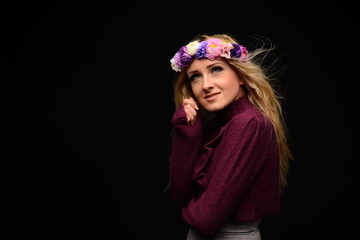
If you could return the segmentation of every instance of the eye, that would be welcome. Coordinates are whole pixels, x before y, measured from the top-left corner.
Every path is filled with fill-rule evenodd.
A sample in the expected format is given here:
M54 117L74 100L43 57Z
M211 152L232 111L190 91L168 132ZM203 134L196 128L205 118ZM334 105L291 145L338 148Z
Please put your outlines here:
M194 81L200 77L200 75L198 74L193 74L189 76L189 79L191 82Z
M211 69L213 73L220 72L224 69L223 68L219 66L215 66Z

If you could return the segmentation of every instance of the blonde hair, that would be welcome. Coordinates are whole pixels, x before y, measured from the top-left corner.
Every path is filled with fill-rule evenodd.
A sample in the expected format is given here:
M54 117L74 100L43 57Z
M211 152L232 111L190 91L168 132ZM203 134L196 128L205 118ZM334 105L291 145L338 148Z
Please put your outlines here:
M270 77L266 75L261 63L256 62L255 57L262 53L272 50L261 47L253 51L249 51L248 60L244 63L235 59L225 59L239 75L244 83L244 88L248 95L250 102L262 112L272 123L275 129L279 146L280 166L280 178L279 180L280 188L283 189L288 185L287 179L289 172L289 162L293 157L290 150L288 142L288 135L280 100L282 98L273 87L270 83ZM194 97L192 91L189 79L187 78L186 71L182 71L177 78L174 87L174 101L177 108L185 98ZM216 38L233 43L237 43L232 37L226 34L217 34L213 35L201 35L191 41L203 41L212 38Z

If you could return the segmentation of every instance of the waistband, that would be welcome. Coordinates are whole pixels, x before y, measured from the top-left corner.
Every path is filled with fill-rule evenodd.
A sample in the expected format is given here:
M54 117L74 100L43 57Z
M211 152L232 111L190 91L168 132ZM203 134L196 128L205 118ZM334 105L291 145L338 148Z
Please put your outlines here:
M242 222L240 223L228 222L221 228L219 232L250 232L258 230L259 224L261 223L261 219L254 221Z

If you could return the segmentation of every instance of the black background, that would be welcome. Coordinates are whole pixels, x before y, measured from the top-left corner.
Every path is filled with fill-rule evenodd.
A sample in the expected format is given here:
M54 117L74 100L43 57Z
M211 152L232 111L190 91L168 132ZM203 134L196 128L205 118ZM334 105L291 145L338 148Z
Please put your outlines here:
M100 3L19 3L3 6L2 64L5 70L2 81L11 85L3 89L6 97L4 104L11 112L3 118L10 119L11 133L7 139L11 154L3 158L4 163L11 163L11 169L4 167L6 189L11 190L3 196L8 200L4 207L10 214L6 215L6 228L14 238L22 236L49 239L61 238L132 239L185 239L187 227L167 193L163 193L168 177L167 171L170 142L170 120L174 107L172 97L172 82L175 75L168 62L179 47L186 44L197 34L227 33L242 41L250 51L260 43L255 39L267 37L276 47L273 56L277 57L281 68L277 81L285 98L283 106L291 137L291 146L295 159L292 163L288 189L284 195L282 212L278 215L264 220L261 226L263 239L348 239L357 231L359 208L355 146L358 118L357 96L359 87L355 73L359 68L355 60L358 41L355 7L343 1L322 3L310 2L213 2L125 3L104 1Z

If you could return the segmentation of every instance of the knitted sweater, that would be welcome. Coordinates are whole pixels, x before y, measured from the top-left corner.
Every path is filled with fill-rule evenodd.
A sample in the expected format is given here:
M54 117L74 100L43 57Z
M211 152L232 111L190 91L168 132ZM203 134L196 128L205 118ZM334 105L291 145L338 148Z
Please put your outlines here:
M199 113L195 125L187 125L185 112L181 104L172 117L172 123L174 131L169 165L171 188L171 195L174 203L181 207L181 212L185 222L207 235L213 235L227 222L237 222L252 221L277 214L280 210L279 165L279 152L275 132L272 124L264 116L249 100L246 94L244 95L218 113L219 117L215 124L208 126L205 130Z

